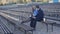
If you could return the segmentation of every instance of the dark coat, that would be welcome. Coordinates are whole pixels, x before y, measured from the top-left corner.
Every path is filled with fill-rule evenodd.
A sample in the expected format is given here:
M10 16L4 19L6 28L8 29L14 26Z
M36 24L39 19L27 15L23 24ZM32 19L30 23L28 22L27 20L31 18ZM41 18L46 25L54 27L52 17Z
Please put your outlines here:
M35 16L37 21L42 21L44 17L44 14L42 9L39 9L38 12L39 13Z

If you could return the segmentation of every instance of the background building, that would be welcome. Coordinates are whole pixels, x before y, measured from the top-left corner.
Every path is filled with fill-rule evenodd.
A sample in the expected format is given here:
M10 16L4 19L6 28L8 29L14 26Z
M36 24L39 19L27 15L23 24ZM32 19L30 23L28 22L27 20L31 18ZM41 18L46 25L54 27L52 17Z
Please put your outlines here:
M59 3L60 1L60 0L49 0L49 3Z
M33 2L37 2L48 3L56 3L60 2L60 0L0 0L0 6L2 3L2 5L6 4L10 4L19 3L26 3Z
M2 5L9 4L17 3L17 0L0 0L0 4Z

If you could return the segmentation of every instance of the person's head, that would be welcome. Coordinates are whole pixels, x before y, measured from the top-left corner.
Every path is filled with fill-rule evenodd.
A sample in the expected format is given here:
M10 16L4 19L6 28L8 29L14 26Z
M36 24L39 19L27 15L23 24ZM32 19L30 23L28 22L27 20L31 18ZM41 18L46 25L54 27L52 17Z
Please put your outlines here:
M40 8L39 5L36 5L36 8Z
M38 6L40 5L36 5L36 8L38 11L40 7Z

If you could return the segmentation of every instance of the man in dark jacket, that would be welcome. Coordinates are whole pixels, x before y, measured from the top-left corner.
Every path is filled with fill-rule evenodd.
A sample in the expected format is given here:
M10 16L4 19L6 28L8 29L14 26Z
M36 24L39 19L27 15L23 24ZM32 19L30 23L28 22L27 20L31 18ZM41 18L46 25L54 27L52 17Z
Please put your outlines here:
M36 26L36 22L39 21L43 21L44 15L44 14L40 7L38 6L40 5L36 5L36 8L33 12L33 16L31 17L31 21L30 26L34 28L35 30Z

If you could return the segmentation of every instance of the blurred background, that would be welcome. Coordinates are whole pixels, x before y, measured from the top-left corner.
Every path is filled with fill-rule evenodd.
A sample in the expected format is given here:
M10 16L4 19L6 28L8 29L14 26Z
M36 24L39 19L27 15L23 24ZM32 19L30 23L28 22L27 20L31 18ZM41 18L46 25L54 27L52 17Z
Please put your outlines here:
M0 0L0 5L4 5L11 4L24 4L34 2L46 3L59 3L60 1L60 0Z

